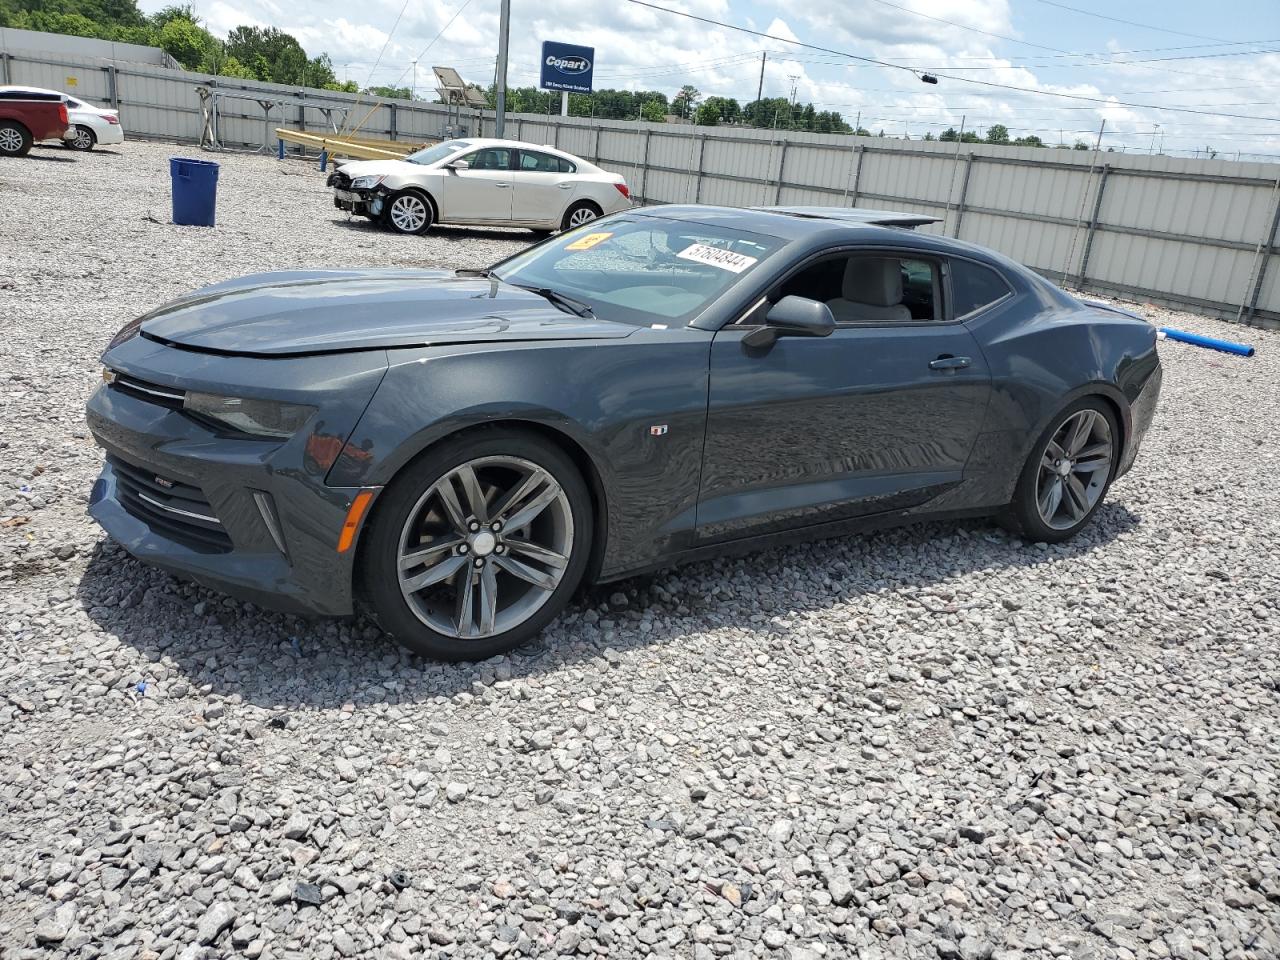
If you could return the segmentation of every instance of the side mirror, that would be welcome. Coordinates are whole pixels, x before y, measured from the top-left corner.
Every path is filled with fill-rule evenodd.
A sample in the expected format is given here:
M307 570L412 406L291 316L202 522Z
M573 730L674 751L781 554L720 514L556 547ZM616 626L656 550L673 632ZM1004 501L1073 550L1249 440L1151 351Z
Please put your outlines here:
M782 336L825 337L832 333L836 325L830 309L824 302L792 295L783 298L770 308L765 319L765 325L750 332L742 341L747 347L768 347Z
M470 162L464 159L457 159L445 165L450 169L457 171L464 171L470 169Z

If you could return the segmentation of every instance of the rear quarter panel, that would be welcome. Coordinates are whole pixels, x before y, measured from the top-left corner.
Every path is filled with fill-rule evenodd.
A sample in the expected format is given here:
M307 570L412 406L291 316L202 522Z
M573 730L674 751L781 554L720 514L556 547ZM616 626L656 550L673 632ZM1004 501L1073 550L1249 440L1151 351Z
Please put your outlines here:
M1120 470L1127 469L1142 431L1135 429L1133 406L1154 374L1157 391L1159 365L1154 327L1142 320L1089 308L1059 291L1033 285L1012 300L968 322L983 351L991 372L993 390L986 423L970 465L971 473L985 472L989 479L986 495L992 505L1008 502L1034 442L1057 413L1080 397L1097 394L1111 401L1120 424L1124 446Z
M38 101L0 100L0 120L15 120L27 128L36 142L44 140L61 138L66 131L68 125L62 122L58 103L54 101Z

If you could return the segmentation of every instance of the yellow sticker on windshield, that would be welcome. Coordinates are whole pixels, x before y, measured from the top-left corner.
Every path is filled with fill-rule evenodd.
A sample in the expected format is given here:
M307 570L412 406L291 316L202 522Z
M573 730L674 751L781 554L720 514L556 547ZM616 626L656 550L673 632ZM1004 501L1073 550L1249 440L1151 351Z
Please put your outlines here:
M613 235L613 232L601 232L597 233L591 233L575 240L566 246L564 250L575 251L587 250L601 243Z

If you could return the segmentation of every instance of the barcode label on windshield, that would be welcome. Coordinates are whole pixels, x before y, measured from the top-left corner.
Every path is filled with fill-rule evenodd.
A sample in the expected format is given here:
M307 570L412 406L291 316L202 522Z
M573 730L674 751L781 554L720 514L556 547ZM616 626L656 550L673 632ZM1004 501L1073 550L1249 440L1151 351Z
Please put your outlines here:
M695 243L676 254L680 258L716 267L734 273L741 273L758 262L756 258L703 244Z

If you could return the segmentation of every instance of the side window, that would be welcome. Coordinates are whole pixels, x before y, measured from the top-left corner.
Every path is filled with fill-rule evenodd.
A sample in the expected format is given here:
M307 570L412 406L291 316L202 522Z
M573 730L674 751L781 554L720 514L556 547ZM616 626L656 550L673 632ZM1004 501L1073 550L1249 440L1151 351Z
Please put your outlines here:
M569 160L562 158L556 158L558 163L558 172L563 173L572 173L576 172L576 166Z
M464 157L468 161L471 170L508 170L511 166L511 151L506 148L489 148L476 151Z
M940 275L937 263L927 260L880 255L857 254L823 258L804 268L780 284L770 295L771 301L794 295L822 301L830 307L837 324L931 321L940 319Z
M546 154L521 150L520 155L520 162L519 169L528 172L559 173L573 171L573 165L559 158Z
M951 278L951 290L954 317L959 318L984 308L1012 293L1007 283L998 273L984 266L966 260L953 260L949 263Z

